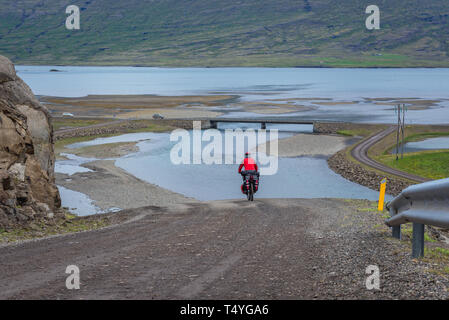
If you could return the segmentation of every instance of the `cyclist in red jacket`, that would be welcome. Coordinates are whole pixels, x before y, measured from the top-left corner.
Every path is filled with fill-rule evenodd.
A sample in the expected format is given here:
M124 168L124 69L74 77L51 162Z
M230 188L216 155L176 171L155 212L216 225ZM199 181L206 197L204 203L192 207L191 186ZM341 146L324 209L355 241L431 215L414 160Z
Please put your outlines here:
M249 182L249 178L252 174L253 175L255 179L255 190L253 191L257 192L258 188L259 178L258 168L257 164L254 159L250 157L250 153L246 151L245 156L245 158L239 167L238 172L242 175L244 182L241 187L241 190L245 195L246 191L246 186ZM241 170L244 168L244 171ZM246 181L246 185L245 184Z

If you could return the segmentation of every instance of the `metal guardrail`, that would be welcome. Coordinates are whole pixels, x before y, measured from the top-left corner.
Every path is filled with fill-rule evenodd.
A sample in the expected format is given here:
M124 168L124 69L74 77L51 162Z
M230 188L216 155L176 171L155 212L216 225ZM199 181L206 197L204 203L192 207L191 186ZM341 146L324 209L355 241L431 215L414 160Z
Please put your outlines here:
M424 235L425 225L430 225L449 229L449 179L441 179L411 186L405 189L395 198L386 204L386 207L390 213L391 217L385 223L392 228L393 237L401 239L401 224L412 222L413 224L412 255L414 258L424 256Z

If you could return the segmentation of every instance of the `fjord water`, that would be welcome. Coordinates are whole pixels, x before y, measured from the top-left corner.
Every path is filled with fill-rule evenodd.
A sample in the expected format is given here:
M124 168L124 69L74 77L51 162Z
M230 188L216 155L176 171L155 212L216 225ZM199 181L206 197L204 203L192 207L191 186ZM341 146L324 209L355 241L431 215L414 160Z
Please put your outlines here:
M441 101L429 109L423 110L410 110L407 115L409 123L420 123L424 124L443 123L449 121L449 69L440 68L432 69L363 69L291 68L162 68L140 67L84 67L62 66L17 66L18 73L30 86L36 95L78 97L90 94L145 94L168 95L190 95L223 93L240 95L242 101L299 98L330 98L336 101L361 102L356 104L321 106L313 110L287 115L293 117L328 120L338 120L356 122L395 123L395 116L392 105L363 100L363 98L408 98L437 99ZM234 117L247 116L267 116L232 112L226 116ZM292 103L310 106L313 99L309 101L297 101ZM62 72L49 72L53 68ZM272 116L286 116L277 114Z
M173 95L196 94L218 91L240 92L249 96L253 93L281 93L283 97L295 97L299 95L305 97L327 97L337 99L347 99L365 97L377 98L390 97L449 98L449 69L440 68L432 69L353 69L337 68L333 69L321 68L161 68L139 67L95 67L39 66L16 66L18 73L31 87L35 94L70 97L77 97L92 94L150 94ZM50 69L56 69L62 72L49 72Z

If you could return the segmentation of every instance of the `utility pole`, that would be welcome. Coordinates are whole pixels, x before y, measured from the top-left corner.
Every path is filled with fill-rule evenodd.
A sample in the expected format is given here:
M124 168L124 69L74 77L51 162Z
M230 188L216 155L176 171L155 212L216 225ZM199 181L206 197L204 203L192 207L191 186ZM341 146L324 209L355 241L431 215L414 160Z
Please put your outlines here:
M405 128L405 104L403 104L402 107L402 118L401 131L402 135L401 152L401 159L403 159L404 148L405 138L405 132L404 134Z
M396 111L397 109L398 119L396 134L397 137L396 142L396 161L398 161L399 157L398 158L399 150L399 137L400 133L401 117L401 108L400 104L398 104L395 109Z
M404 150L405 136L405 114L406 110L405 108L405 104L397 104L399 105L395 106L395 111L397 112L398 116L396 140L396 161L399 160L399 144L401 144L401 159L403 159Z

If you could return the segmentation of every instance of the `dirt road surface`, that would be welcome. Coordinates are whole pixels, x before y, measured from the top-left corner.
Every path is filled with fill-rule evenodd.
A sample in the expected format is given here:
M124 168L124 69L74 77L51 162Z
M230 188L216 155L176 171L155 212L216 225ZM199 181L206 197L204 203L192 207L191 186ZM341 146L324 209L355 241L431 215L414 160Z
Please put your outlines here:
M430 179L418 176L386 166L372 159L368 155L368 150L375 144L379 141L383 139L390 134L395 131L395 127L393 126L379 132L365 140L353 148L351 154L354 158L360 162L373 168L381 171L419 183L430 181Z
M127 216L127 222L99 230L68 235L0 247L0 299L312 299L447 298L447 281L425 271L425 264L411 261L409 250L400 242L388 239L386 235L371 227L374 222L372 215L356 210L350 201L326 199L269 199L250 202L242 200L209 202L134 209L119 213ZM68 291L65 284L68 276L65 272L67 265L76 265L80 268L81 289ZM380 290L366 290L367 265L378 265L380 270Z

